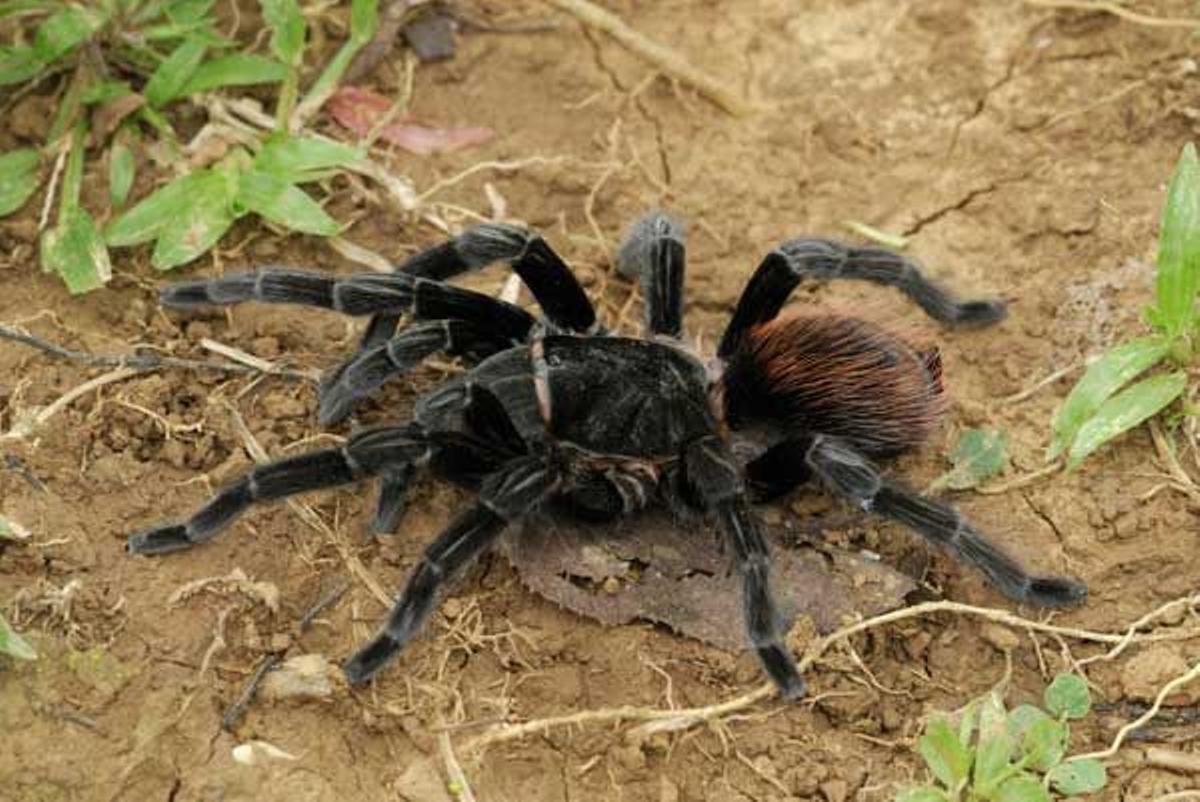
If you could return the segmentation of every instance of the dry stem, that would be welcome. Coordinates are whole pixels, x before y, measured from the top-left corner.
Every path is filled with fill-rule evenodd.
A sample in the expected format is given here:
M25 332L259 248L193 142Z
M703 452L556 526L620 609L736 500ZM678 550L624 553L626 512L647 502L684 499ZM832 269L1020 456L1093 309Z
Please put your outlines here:
M573 15L583 23L610 35L625 47L649 62L664 73L691 85L724 110L736 116L746 116L754 110L750 104L731 88L693 65L676 52L636 31L615 15L587 0L546 0L549 4Z
M1176 18L1156 17L1135 12L1107 0L1024 0L1027 5L1052 9L1066 9L1107 13L1137 24L1152 27L1184 28L1195 29L1200 26L1200 20L1184 18Z

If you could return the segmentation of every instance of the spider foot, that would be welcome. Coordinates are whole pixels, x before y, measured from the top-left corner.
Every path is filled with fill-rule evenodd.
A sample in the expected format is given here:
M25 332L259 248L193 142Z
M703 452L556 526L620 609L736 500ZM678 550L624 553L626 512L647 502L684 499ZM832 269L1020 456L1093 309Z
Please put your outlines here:
M361 685L367 682L401 650L401 644L386 634L381 634L352 656L343 666L343 671L350 685Z
M796 701L804 697L806 690L806 685L786 647L777 643L758 647L757 652L764 669L778 688L781 697L788 701Z
M956 318L953 322L954 325L966 327L985 327L1003 320L1007 315L1007 304L1001 300L973 300L960 303L956 311Z
M129 553L153 555L164 554L188 549L195 545L194 541L189 538L186 525L181 524L169 524L142 531L128 538L126 548Z
M1062 608L1075 606L1084 603L1088 596L1088 589L1085 584L1073 579L1062 577L1033 577L1026 592L1026 602L1039 607L1052 608Z

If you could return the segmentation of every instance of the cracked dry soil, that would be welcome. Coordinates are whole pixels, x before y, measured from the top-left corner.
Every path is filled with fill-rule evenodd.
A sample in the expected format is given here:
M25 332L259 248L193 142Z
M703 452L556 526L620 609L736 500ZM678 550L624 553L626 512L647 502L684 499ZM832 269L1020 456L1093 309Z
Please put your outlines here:
M961 0L608 1L609 9L770 106L752 118L732 119L619 47L563 18L555 31L522 35L464 34L455 61L418 68L412 109L422 120L495 127L498 139L477 151L396 162L421 188L484 159L567 158L506 173L484 171L440 193L436 200L485 211L485 180L504 197L511 215L545 231L613 317L635 320L641 306L608 262L624 226L647 207L666 206L690 220L689 330L710 345L756 260L777 241L805 232L843 236L848 219L911 236L910 252L961 293L1010 298L1011 318L989 331L940 333L954 406L929 448L892 467L920 487L945 469L945 450L964 426L988 425L1009 431L1015 476L1038 468L1063 381L1014 404L999 401L1132 330L1151 292L1156 223L1167 177L1183 143L1196 136L1196 66L1189 32L1139 27L1111 16ZM448 800L436 730L446 724L459 747L483 725L606 707L714 704L760 682L756 662L643 624L606 628L561 610L524 588L503 558L486 559L453 593L428 630L372 688L353 693L337 685L322 702L253 701L230 734L220 719L265 656L319 653L339 661L370 633L383 611L362 576L394 589L462 498L429 482L420 485L401 536L378 545L362 542L370 494L352 489L306 497L325 528L313 528L286 504L259 509L210 546L164 559L129 559L122 547L131 529L187 511L249 461L229 411L232 406L271 455L319 442L313 386L302 382L168 371L128 379L82 397L27 439L2 442L1 511L33 531L29 543L0 548L0 599L42 653L38 663L0 666L0 797L18 800ZM809 700L787 708L768 701L712 727L631 742L622 726L562 728L458 756L479 801L892 800L896 785L923 774L912 746L927 712L955 708L1000 681L1011 657L1010 701L1036 700L1048 676L1100 648L1015 631L1009 638L971 619L941 616L881 628L829 653L809 675ZM1158 469L1149 435L1139 430L1070 475L1059 473L1005 494L952 496L977 524L1039 570L1077 574L1091 585L1091 602L1057 622L1108 631L1200 586L1195 509L1170 491L1142 500ZM353 341L358 325L321 313L251 307L183 319L160 314L146 252L118 251L111 288L73 300L35 265L35 211L0 223L0 319L80 349L111 353L142 342L200 358L203 337L304 367L325 368ZM822 548L876 551L950 600L1007 607L979 578L892 525L853 516L815 495L799 494L767 514L798 522L829 515ZM99 373L0 343L0 430ZM1098 698L1112 704L1145 700L1161 670L1200 657L1195 640L1141 648L1086 667ZM350 271L324 244L241 225L220 257L180 271L187 276L270 261ZM347 187L336 185L332 208L342 219L366 211L347 235L396 261L439 238L431 228L357 204ZM1147 767L1137 743L1113 761L1104 800L1147 800L1198 785L1197 777ZM895 294L862 285L801 291L794 303L849 308L935 330ZM229 588L168 601L179 586L236 569L279 590L279 611ZM433 365L391 388L363 414L366 422L404 417L414 392L438 382L444 369ZM1095 715L1075 733L1079 750L1105 746L1126 714ZM4 150L37 129L38 100L31 97L0 130ZM261 739L296 757L247 767L232 760L233 746ZM299 619L341 577L351 588L299 636ZM372 80L381 91L396 92L399 73L385 67ZM1184 17L1193 3L1156 2L1153 13ZM469 283L495 292L503 271L490 271ZM88 175L87 192L102 198L100 177ZM1192 704L1196 688L1171 703Z

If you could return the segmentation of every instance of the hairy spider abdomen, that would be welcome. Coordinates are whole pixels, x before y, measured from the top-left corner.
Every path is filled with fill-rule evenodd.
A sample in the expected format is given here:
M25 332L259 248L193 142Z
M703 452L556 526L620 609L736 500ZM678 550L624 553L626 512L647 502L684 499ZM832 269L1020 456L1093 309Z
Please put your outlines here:
M775 319L752 328L728 360L724 373L725 414L732 429L758 418L792 430L836 436L873 456L891 456L923 443L938 423L946 403L937 348L922 348L865 320L829 315L794 315Z

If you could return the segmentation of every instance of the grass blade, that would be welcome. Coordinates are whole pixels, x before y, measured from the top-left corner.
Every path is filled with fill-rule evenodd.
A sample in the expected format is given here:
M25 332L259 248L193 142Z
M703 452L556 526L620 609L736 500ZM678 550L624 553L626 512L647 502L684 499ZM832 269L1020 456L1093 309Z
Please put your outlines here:
M48 64L62 57L85 41L107 21L101 9L76 6L68 6L45 20L39 27L34 37L33 54L42 62Z
M37 150L30 148L16 150L0 156L0 216L5 216L21 208L38 188L39 184L38 166L39 158Z
M56 226L42 235L41 244L41 261L44 268L60 274L71 294L81 294L101 287L111 279L111 262L103 239L90 214L82 207L74 207L64 213Z
M1105 401L1127 383L1166 357L1170 349L1169 343L1160 337L1149 337L1132 341L1112 349L1093 362L1069 394L1055 416L1053 424L1053 439L1048 455L1049 460L1056 458L1074 441L1079 430Z
M1170 183L1162 217L1157 265L1156 291L1157 307L1152 317L1168 336L1174 337L1189 331L1194 319L1195 298L1200 279L1200 166L1194 146L1189 142L1184 148Z
M351 165L361 160L364 154L362 150L330 140L314 137L275 136L268 140L255 159L255 168L292 183L298 183L316 178L313 173Z
M36 652L28 642L12 629L6 620L0 615L0 653L16 659L31 661L37 659Z
M182 97L227 86L239 86L278 82L284 80L288 72L287 68L276 60L252 54L237 53L207 61L199 66L179 91L176 97Z
M1156 376L1142 380L1106 401L1080 429L1072 444L1069 459L1069 467L1074 468L1086 457L1101 446L1156 414L1181 395L1186 386L1187 376L1184 371Z
M209 171L199 171L173 181L151 194L108 225L105 234L108 245L115 247L133 246L155 239L168 221L184 214L191 201L191 197Z
M151 263L159 270L168 270L186 263L203 254L219 241L236 219L233 203L237 182L236 175L226 169L216 169L193 174L187 195L188 201L182 213L172 217L161 227Z
M332 236L338 232L339 226L314 200L298 187L284 179L255 168L242 175L237 199L239 204L269 220L291 230L324 236Z
M35 76L47 65L37 57L32 47L24 46L9 48L0 47L0 86L4 86L24 82Z
M301 62L305 45L306 25L296 0L260 0L264 20L272 30L271 49L280 61L291 67L298 67Z
M132 150L123 142L115 143L109 153L109 183L110 201L113 207L123 206L127 199L136 175L136 165Z
M208 46L205 42L195 37L188 37L157 68L147 83L143 93L151 106L159 107L179 96L180 92L200 66Z

